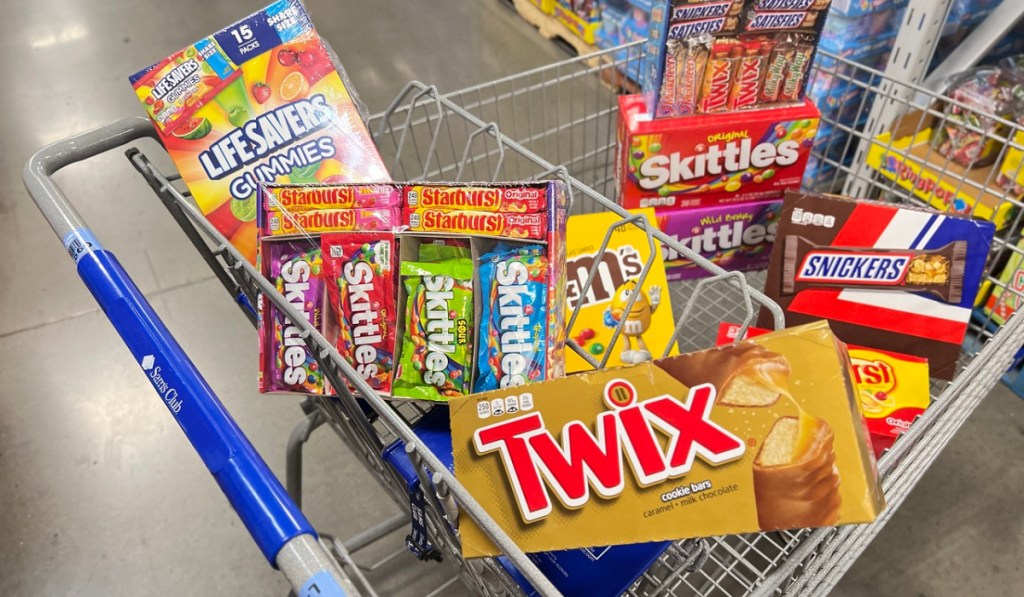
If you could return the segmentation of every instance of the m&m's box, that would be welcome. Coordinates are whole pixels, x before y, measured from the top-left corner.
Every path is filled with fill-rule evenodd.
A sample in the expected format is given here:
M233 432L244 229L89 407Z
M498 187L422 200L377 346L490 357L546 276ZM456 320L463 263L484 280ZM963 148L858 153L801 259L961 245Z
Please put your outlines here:
M331 50L318 34L299 0L279 0L258 12L191 45L128 78L202 213L244 255L255 262L257 233L257 188L259 183L365 182L386 180L390 178L357 109L343 72L333 61Z
M634 223L623 224L623 218L616 213L606 212L574 215L568 219L566 241L566 273L567 307L574 326L567 333L587 354L607 368L644 362L660 357L668 350L669 355L677 354L677 346L674 341L675 323L662 255L662 244L656 239L649 239L645 231ZM565 351L567 373L590 371L595 368L568 346ZM634 210L651 226L655 225L654 209Z
M745 111L739 119L736 114L712 114L673 118L652 119L640 95L619 97L619 124L616 172L620 204L627 209L653 207L660 211L683 208L692 208L779 198L786 189L799 189L818 126L820 113L810 100L794 106Z

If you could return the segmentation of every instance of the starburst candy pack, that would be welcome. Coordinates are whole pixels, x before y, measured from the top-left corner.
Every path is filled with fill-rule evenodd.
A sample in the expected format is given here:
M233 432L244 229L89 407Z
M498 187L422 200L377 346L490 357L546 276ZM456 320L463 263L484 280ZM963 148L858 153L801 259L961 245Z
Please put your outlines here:
M574 215L568 219L566 247L567 308L570 314L578 308L579 312L568 335L600 363L609 349L607 368L661 357L671 341L675 325L660 242L654 239L654 257L647 275L641 283L640 277L651 255L651 246L644 231L634 224L617 225L623 219L610 211L592 214ZM566 348L566 369L571 373L594 369L572 349ZM642 215L650 226L655 227L654 209L647 208L632 212ZM610 229L606 251L600 252L603 236ZM626 311L630 295L640 291L630 310ZM586 283L596 262L598 266L588 289ZM612 337L621 326L615 345L611 346ZM673 342L669 354L677 354L677 347Z
M294 183L383 181L390 178L360 115L346 79L328 46L318 35L299 0L280 0L240 21L189 46L128 78L156 128L159 136L204 215L249 259L255 262L256 242L257 185L261 182L290 182Z

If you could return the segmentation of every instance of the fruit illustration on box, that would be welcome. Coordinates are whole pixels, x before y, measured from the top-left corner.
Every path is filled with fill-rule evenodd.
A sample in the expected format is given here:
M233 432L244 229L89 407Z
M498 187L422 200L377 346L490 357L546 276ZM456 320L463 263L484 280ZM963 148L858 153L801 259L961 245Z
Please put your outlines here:
M629 280L616 290L610 306L605 313L605 325L611 329L621 326L624 346L620 356L623 362L633 364L645 362L653 358L642 335L650 328L652 316L660 304L662 287L658 286L650 286L650 296L637 286L636 280ZM635 340L636 348L632 348Z
M296 0L279 0L261 11L186 48L129 78L138 96L156 126L160 138L205 216L244 255L254 261L256 250L256 190L260 182L311 183L325 181L364 182L390 179L328 48L313 27L302 5Z

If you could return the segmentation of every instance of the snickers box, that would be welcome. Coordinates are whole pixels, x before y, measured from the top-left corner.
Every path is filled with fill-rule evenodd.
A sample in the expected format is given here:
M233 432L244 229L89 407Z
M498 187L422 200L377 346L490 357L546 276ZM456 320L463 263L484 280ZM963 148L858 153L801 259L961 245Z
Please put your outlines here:
M780 331L728 346L622 368L592 372L517 388L452 399L450 405L455 473L460 482L524 551L533 552L765 531L872 522L884 506L872 455L857 407L845 352L824 321ZM463 516L460 529L464 557L500 555L500 551L473 521Z
M749 111L739 118L734 114L713 114L674 118L652 119L640 95L619 97L619 124L616 172L620 204L627 209L654 207L660 212L671 209L705 207L779 198L785 190L799 188L818 127L820 112L809 99L795 106Z
M978 292L995 229L993 223L939 213L928 209L827 195L786 192L764 291L785 310L787 323L796 324L828 318L836 334L847 343L927 358L933 378L949 379L953 377L975 298ZM771 321L770 314L762 311L760 320L763 328Z

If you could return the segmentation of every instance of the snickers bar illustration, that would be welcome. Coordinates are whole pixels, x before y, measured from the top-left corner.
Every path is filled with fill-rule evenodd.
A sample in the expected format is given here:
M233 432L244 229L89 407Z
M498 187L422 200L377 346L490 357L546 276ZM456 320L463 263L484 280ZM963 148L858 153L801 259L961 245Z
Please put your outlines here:
M952 242L938 249L891 249L836 247L821 247L799 236L789 236L784 239L782 293L792 294L810 287L830 287L902 290L912 292L926 292L936 295L946 302L955 304L961 302L967 246L965 241Z

